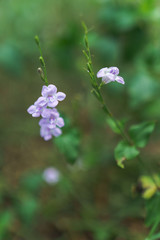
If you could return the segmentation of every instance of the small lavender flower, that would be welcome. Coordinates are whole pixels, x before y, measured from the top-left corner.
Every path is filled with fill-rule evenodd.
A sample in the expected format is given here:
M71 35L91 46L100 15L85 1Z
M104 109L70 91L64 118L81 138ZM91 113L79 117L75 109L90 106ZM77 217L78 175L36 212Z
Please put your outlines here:
M51 84L47 86L43 86L41 94L42 94L43 102L44 105L45 103L48 107L52 107L52 108L57 106L59 101L63 101L65 98L66 96L67 95L62 92L57 92L57 89L55 85Z
M56 169L52 167L48 167L50 168L45 169L43 173L43 178L47 183L51 184L55 184L59 181L60 177L60 172Z
M58 103L58 101L63 101L66 96L64 93L60 92L57 93L57 89L54 85L50 84L49 86L43 86L42 91L42 96L38 98L36 102L27 109L28 113L32 115L34 117L38 117L42 116L42 118L39 122L40 128L41 126L40 133L41 137L43 137L46 141L50 140L53 136L57 137L62 134L62 132L60 128L64 126L64 121L62 117L60 117L60 115L56 108L54 108Z
M47 125L48 127L48 128L52 129L56 127L56 126L61 127L65 126L64 125L64 121L62 117L60 117L59 112L58 113L57 109L44 109L42 113L43 118L39 121L39 125L41 126L43 125Z
M63 118L59 117L59 114L57 110L55 109L46 109L51 113L47 113L48 118L42 118L39 122L40 128L41 126L40 133L41 137L43 137L45 141L47 141L51 139L53 135L54 136L57 137L61 135L62 133L61 129L60 128L64 126L64 122Z
M102 78L102 81L106 84L113 81L116 81L122 84L125 84L124 79L122 77L118 76L119 72L119 69L116 67L111 67L109 68L105 67L107 68L102 68L102 69L98 71L97 76L97 78Z
M50 118L51 116L55 118L59 117L59 113L56 108L44 108L41 115L43 118Z
M40 116L47 104L45 103L44 102L42 97L37 98L39 99L33 104L35 105L32 105L27 109L28 113L32 115L32 117L40 117Z

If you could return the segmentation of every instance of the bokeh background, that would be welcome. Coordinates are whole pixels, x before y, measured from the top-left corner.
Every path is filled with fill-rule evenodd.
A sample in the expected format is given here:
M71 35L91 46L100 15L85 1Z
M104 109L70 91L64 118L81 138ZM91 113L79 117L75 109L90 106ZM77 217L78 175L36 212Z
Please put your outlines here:
M0 119L0 240L15 240L110 240L143 240L148 233L148 229L145 224L145 213L144 201L140 194L136 194L133 186L137 183L139 176L146 173L142 171L139 163L135 160L128 161L124 170L116 166L114 155L114 149L120 139L108 127L106 118L96 100L92 94L88 76L85 70L85 59L82 53L84 47L82 21L85 21L89 29L89 40L92 52L95 73L101 68L107 66L117 66L120 70L120 74L126 81L125 87L115 82L103 87L103 95L107 104L117 118L125 120L128 127L133 123L139 123L145 120L158 120L160 116L160 9L160 2L155 0L38 0L0 0L0 7ZM56 85L59 91L65 92L67 96L66 100L59 104L59 110L65 119L64 135L46 143L39 135L38 119L31 117L27 112L27 108L39 97L43 83L37 73L37 69L40 65L38 59L39 53L33 38L37 33L39 36L47 67L49 82ZM160 126L159 121L147 147L142 151L142 155L152 171L158 173L160 169L159 161L160 153ZM49 185L43 178L43 171L49 167L55 167L60 173L59 183Z

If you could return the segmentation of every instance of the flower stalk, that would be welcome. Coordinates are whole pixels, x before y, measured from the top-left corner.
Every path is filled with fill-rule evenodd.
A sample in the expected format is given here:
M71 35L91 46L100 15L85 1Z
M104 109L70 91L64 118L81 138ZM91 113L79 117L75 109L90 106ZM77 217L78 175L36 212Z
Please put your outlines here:
M119 131L119 133L124 141L128 143L131 146L135 146L136 149L136 147L132 140L126 133L124 129L121 125L119 121L114 117L112 113L109 109L107 105L105 104L104 99L101 93L101 89L104 84L105 86L105 82L103 81L98 85L96 76L95 75L93 69L91 53L90 51L88 39L88 31L87 27L83 21L82 25L84 29L85 34L84 38L85 46L85 50L83 50L83 53L86 58L87 62L87 72L88 72L90 76L91 84L93 88L91 91L91 92L96 98L100 103L104 112L107 116L109 118L112 120ZM137 157L137 158L140 163L143 167L148 173L152 178L154 182L157 187L158 190L158 188L157 184L155 180L152 176L153 175L150 170L143 161L139 154ZM117 77L121 79L117 82L124 84L123 78L121 77Z
M40 45L40 41L38 36L36 34L35 39L35 41L38 47L40 54L39 60L42 68L41 71L42 69L41 73L38 71L40 74L41 79L43 80L46 86L48 86L47 72L46 67L45 61L43 57L42 50ZM40 69L39 67L38 69Z

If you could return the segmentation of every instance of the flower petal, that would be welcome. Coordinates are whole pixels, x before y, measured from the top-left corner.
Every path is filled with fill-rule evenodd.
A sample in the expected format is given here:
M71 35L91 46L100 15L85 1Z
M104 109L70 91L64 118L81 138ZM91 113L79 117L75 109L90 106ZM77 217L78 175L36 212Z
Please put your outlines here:
M36 110L36 106L35 105L31 105L27 110L27 111L29 114L33 114Z
M60 117L58 118L57 119L56 125L59 127L63 127L64 126L64 122L63 118Z
M48 107L56 107L58 105L58 101L56 100L53 102L48 102Z
M34 112L32 115L32 117L40 117L41 114L40 111L38 112Z
M48 93L51 94L56 94L57 92L57 87L55 85L51 84L49 85L48 86Z
M48 122L47 119L43 118L41 120L40 118L39 125L42 126L44 128L44 125L46 127ZM43 129L43 130L44 130L45 129Z
M107 74L107 75L103 77L102 76L102 81L107 84L108 83L112 81L115 81L116 76L114 74L108 73Z
M45 97L39 97L35 103L34 103L36 106L43 107L47 104L47 101Z
M114 74L114 75L118 75L119 73L119 69L116 67L110 67L108 70L108 72Z
M41 93L43 97L48 97L46 96L56 94L57 90L56 86L52 84L51 84L47 86L43 86L42 88L42 92Z
M53 135L49 134L47 135L46 135L43 137L45 141L47 141L51 139L53 137L51 136Z
M115 80L119 83L124 84L125 84L124 79L122 77L118 76L117 76Z
M56 137L60 136L62 133L61 129L57 128L55 128L52 130L52 134Z
M58 101L62 101L66 98L66 94L62 92L59 92L56 94L57 98Z
M41 94L44 98L45 97L47 96L47 92L48 88L47 86L43 86L42 89Z
M108 70L107 66L106 68L103 68L99 70L97 74L97 78L104 77L108 71Z
M49 118L51 116L52 110L53 109L44 108L41 114L42 117L45 118Z

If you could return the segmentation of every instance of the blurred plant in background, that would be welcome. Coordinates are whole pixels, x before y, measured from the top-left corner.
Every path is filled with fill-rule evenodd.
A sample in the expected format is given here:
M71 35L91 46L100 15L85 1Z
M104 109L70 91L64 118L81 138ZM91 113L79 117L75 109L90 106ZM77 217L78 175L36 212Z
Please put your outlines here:
M81 26L82 19L91 27L88 36L95 73L103 66L118 66L125 81L125 87L111 83L102 89L104 100L117 118L128 127L145 121L156 120L156 128L148 144L142 152L144 161L155 175L159 186L159 137L160 129L159 118L160 58L159 29L160 19L159 14L160 4L158 0L143 0L139 1L127 0L79 0L75 1L69 0L24 1L17 0L13 1L2 0L0 4L0 36L1 103L0 108L1 115L0 124L1 131L0 140L1 148L0 153L1 180L0 189L0 239L31 240L38 239L46 240L55 239L59 240L74 239L116 240L145 239L149 232L148 228L155 224L155 231L160 219L159 210L159 197L155 191L155 185L137 161L125 161L125 169L116 168L113 154L115 147L120 139L118 135L114 135L106 123L110 120L106 119L97 102L88 90L89 86L88 76L81 70L85 68L85 61L81 51L83 47L83 30ZM28 105L39 93L42 86L36 73L37 65L37 51L33 39L35 34L39 35L42 42L48 73L48 78L53 83L67 95L66 102L59 107L65 122L62 135L51 142L45 142L39 136L39 128L36 121L30 118L26 112ZM58 183L50 186L43 180L43 173L50 165L61 173ZM147 200L142 199L148 191L150 191ZM151 239L159 239L159 234ZM147 215L147 226L144 223ZM111 120L109 125L114 126Z

